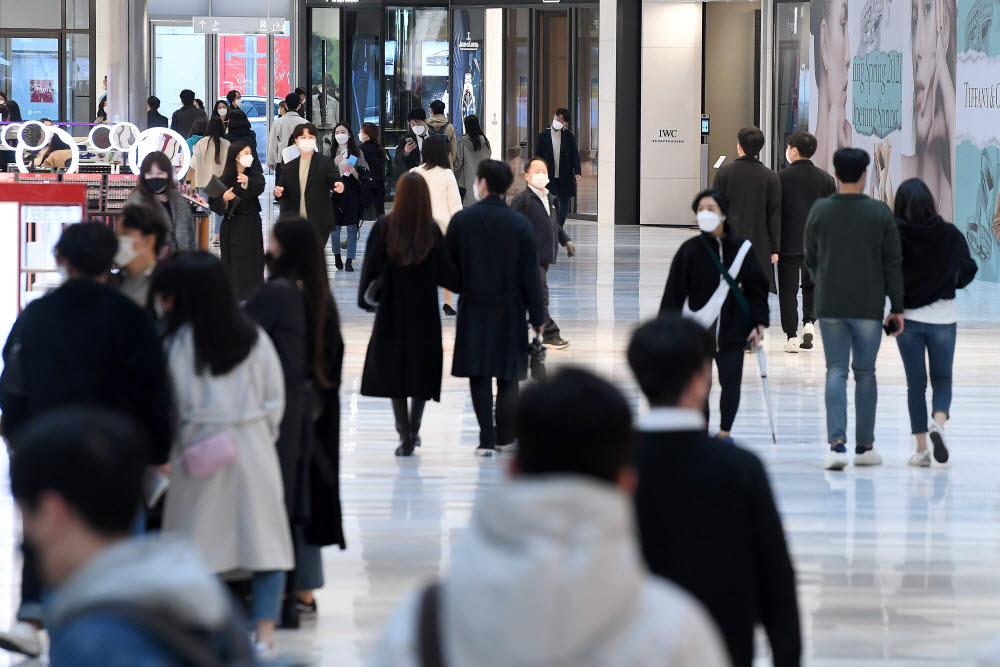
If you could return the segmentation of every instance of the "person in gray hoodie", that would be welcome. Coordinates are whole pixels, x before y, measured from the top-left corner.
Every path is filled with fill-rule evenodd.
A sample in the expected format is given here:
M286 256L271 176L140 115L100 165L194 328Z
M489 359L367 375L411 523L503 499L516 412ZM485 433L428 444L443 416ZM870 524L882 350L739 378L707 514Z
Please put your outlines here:
M414 667L421 664L474 665L484 667L656 665L713 667L730 664L715 626L699 604L677 586L648 572L639 552L630 495L637 478L630 467L632 432L631 412L623 396L608 383L581 369L566 369L526 389L518 406L520 445L511 464L512 480L482 495L468 527L452 555L450 572L440 581L405 601L390 621L371 661L377 667Z
M148 459L144 433L126 416L94 407L69 407L52 411L24 427L17 433L18 449L10 470L12 492L22 514L26 547L36 551L44 580L54 588L45 609L51 639L50 664L80 667L151 664L163 665L206 664L205 657L218 664L245 665L253 663L253 651L223 586L202 563L193 546L183 541L152 538L129 538L143 494L143 476Z

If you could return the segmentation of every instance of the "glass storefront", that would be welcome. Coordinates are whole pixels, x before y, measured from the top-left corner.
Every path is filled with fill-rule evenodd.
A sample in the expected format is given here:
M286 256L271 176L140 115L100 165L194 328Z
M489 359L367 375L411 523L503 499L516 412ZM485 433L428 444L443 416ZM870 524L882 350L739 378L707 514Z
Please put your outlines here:
M154 25L153 36L154 63L153 68L153 94L161 100L161 113L169 118L181 105L179 95L182 90L187 89L195 91L198 98L204 98L207 89L206 64L207 50L207 34L195 34L192 25ZM212 99L204 100L210 109Z
M789 2L779 1L775 6L775 43L774 84L772 150L775 167L779 169L785 166L785 151L788 136L795 130L809 130L809 80L811 53L810 48L810 2Z

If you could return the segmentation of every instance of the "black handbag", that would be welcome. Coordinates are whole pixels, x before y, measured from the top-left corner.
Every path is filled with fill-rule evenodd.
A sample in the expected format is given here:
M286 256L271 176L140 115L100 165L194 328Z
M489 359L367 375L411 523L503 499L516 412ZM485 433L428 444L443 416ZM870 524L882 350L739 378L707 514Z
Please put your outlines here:
M542 381L546 379L546 373L545 362L547 353L540 337L536 335L529 347L530 351L530 358L529 363L531 378L536 381Z

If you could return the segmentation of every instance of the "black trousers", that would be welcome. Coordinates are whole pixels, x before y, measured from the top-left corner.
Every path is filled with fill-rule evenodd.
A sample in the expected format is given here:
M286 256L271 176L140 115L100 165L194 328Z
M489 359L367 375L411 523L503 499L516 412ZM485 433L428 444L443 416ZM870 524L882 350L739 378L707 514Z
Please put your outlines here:
M731 431L740 404L742 376L745 352L743 348L722 348L716 352L715 359L721 388L720 407L720 430L727 432ZM707 424L710 416L709 401L705 402L704 413Z
M781 254L777 263L778 283L778 292L782 329L788 338L796 337L799 323L798 314L798 292L801 284L802 296L803 323L815 322L813 307L814 285L810 272L804 265L802 255L787 255Z
M560 227L564 224L567 218L570 201L572 197L569 193L571 190L571 184L566 184L564 194L564 186L560 183L560 179L556 178L552 180L552 187L549 189L556 195L558 203L558 209L557 214Z
M480 446L508 445L515 441L515 430L514 417L519 394L519 382L515 380L507 380L497 379L497 391L495 409L492 385L492 377L470 377L470 384L473 406L480 428Z
M418 437L426 401L422 399L412 398L408 407L406 398L400 399L392 398L392 405L397 431L402 441L408 443L415 441Z
M279 162L279 163L275 165L274 183L277 184L280 182L280 178L283 168L283 164Z
M543 302L545 314L545 323L543 327L543 340L553 340L560 337L560 328L551 317L549 309L549 288L547 282L547 273L550 265L540 265L540 274L543 297Z

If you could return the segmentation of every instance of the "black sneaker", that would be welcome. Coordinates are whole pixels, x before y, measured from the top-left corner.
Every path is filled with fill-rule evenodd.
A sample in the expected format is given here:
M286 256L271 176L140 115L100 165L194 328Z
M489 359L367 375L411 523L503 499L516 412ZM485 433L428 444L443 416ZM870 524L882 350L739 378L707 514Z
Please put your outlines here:
M455 316L458 314L452 306L448 304L444 304L442 310L446 316Z
M353 266L353 260L351 259L346 259L344 270L347 272L354 272L355 270Z
M342 270L344 267L343 261L341 256L338 252L335 255L335 266L337 270Z
M415 444L413 441L405 441L400 443L400 444L395 451L395 456L400 457L410 457L414 454Z
M558 349L565 349L571 344L557 335L557 336L545 339L543 339L543 345L546 347Z

